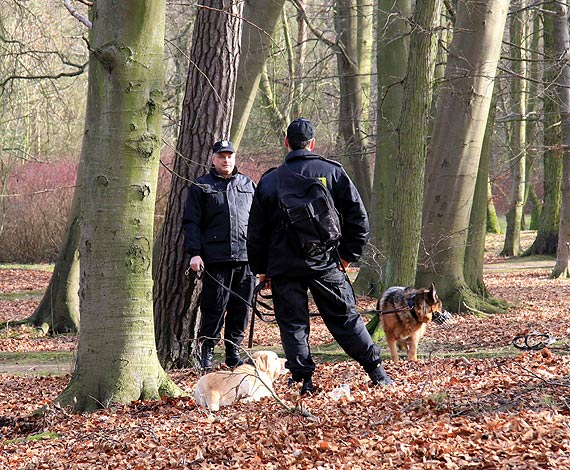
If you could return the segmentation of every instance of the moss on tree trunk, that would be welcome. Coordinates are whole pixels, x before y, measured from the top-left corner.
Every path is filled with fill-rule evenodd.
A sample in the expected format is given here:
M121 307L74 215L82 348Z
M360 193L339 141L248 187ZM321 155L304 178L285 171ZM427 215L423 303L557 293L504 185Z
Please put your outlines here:
M177 395L183 393L168 377L160 365L155 347L152 306L152 254L153 216L159 163L162 110L164 17L165 1L128 0L118 3L108 0L101 0L94 4L92 11L93 23L90 39L91 50L86 121L83 145L84 177L80 203L82 209L80 223L80 299L81 325L76 365L71 382L56 400L59 404L72 406L75 411L86 411L116 403L125 403L133 400L158 398L163 394Z

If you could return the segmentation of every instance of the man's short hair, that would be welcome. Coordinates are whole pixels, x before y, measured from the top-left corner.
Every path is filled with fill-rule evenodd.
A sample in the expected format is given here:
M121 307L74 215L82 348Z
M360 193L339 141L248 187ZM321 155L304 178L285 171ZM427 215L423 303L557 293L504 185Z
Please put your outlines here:
M290 148L294 150L307 148L307 147L314 136L314 127L310 120L303 118L298 118L291 122L287 129L287 138Z

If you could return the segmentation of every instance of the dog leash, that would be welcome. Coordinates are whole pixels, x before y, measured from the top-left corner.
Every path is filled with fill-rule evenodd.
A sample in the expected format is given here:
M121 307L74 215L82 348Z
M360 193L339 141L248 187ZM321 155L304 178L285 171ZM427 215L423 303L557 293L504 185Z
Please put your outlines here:
M252 295L253 302L246 299L225 285L217 279L206 270L203 268L199 271L194 273L197 279L201 279L205 274L222 288L251 308L255 315L265 322L274 322L274 320L265 318L268 316L274 316L274 314L266 313L269 311L273 311L273 307L263 300L271 300L272 298L271 294L263 294L262 292L266 287L266 281L263 281L257 284L254 289ZM189 268L184 272L187 276L193 271ZM261 311L260 306L266 311Z
M512 341L512 345L518 349L525 350L540 350L553 344L556 342L556 338L551 335L547 333L542 333L534 331L527 334L519 335L515 336Z
M253 336L256 316L266 323L275 322L274 313L272 319L269 320L265 317L269 315L267 311L273 311L273 307L264 300L270 300L273 296L262 293L266 285L266 281L263 281L257 284L254 289L252 294L253 302L251 302L240 295L222 283L202 267L200 271L194 272L197 279L202 279L203 275L205 274L221 287L235 297L243 302L252 309L253 314L250 320L250 329L248 343L248 347L251 349L253 345ZM190 267L185 272L186 277L192 272ZM265 310L265 312L260 311L259 305Z
M263 293L266 288L267 284L266 280L259 282L255 287L252 294L252 302L247 300L225 285L203 268L199 271L194 273L199 280L205 274L208 276L221 287L235 297L243 302L252 309L253 314L250 323L250 330L248 346L251 350L255 323L255 317L266 323L275 323L275 315L273 307L267 301L272 301L272 294ZM395 313L403 311L409 311L413 312L413 304L408 306L391 310L381 311L377 308L364 311L356 311L361 315L383 315ZM442 325L453 316L450 312L445 311L437 313L432 320L436 323ZM342 300L337 294L324 285L320 281L314 280L319 286L337 299ZM345 275L356 299L352 284L342 263L339 263L341 270ZM316 317L321 315L319 313L309 312L309 317ZM184 272L187 277L192 271L190 267Z

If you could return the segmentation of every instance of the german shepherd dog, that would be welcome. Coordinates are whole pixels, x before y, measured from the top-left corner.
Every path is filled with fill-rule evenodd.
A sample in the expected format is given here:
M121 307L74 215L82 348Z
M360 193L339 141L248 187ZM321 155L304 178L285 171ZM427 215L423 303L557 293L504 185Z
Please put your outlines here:
M417 348L419 341L424 335L427 323L431 322L435 315L442 313L442 303L436 292L433 282L429 289L416 289L412 287L389 287L378 301L378 309L388 345L390 350L392 360L396 363L399 359L397 347L407 351L407 360L417 360Z

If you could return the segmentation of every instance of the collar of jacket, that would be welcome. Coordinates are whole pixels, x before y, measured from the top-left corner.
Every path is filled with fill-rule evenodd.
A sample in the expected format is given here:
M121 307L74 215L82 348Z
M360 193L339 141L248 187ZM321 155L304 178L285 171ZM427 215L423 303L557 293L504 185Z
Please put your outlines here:
M302 158L310 158L319 159L323 158L320 155L316 154L309 150L305 149L297 149L299 150L294 150L288 153L286 157L285 158L285 162L288 162L295 159Z

